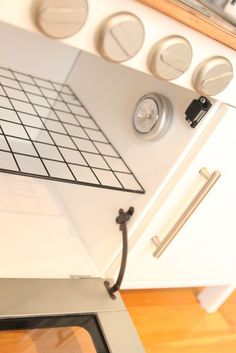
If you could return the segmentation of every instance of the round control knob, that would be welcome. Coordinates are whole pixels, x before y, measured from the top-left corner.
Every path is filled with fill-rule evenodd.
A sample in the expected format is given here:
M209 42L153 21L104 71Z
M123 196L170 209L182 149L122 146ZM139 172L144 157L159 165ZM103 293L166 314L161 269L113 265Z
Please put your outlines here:
M127 60L134 56L140 49L143 45L144 39L145 34L143 25L139 18L134 15L130 13L118 13L111 16L104 21L101 25L98 32L97 39L97 48L99 52L104 58L113 62L122 62Z
M84 24L87 18L88 14L88 7L87 0L43 0L37 9L36 14L36 20L37 24L41 31L50 37L55 38L65 38L70 36L74 34L80 30Z
M232 65L230 61L224 57L216 56L217 57L212 57L206 60L198 67L194 73L193 78L193 85L196 91L203 95L213 96L221 92L226 88L233 77L233 69Z
M179 36L170 36L163 39L157 42L150 52L148 60L149 64L149 68L153 75L159 79L168 80L173 80L179 77L186 72L190 65L192 60L192 49L191 45L188 40L183 37Z

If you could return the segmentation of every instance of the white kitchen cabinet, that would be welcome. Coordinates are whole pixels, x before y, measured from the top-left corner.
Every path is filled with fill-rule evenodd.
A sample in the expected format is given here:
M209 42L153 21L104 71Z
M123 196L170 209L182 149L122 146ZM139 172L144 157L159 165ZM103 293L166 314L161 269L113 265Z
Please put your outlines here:
M198 94L168 82L160 81L151 76L123 66L107 62L95 55L83 52L59 42L1 23L0 28L4 35L6 46L3 54L0 59L0 109L0 151L0 184L0 220L2 229L1 237L0 276L5 277L67 277L71 275L88 276L105 276L114 259L120 257L122 241L118 226L115 221L119 208L128 209L131 205L136 209L129 225L129 238L132 239L149 210L158 199L160 194L205 129L218 114L220 103L212 99L213 106L197 129L191 129L185 120L185 110L192 100L198 98ZM132 112L138 99L148 92L157 92L167 97L171 103L173 112L169 128L162 140L146 141L136 136L132 127ZM76 183L70 172L74 167L79 176ZM50 175L46 175L42 162L49 167ZM106 158L114 166L113 171L105 162ZM115 176L122 177L122 187ZM104 181L99 183L93 173L98 173L98 179ZM96 134L89 138L85 133ZM81 156L87 157L87 163ZM14 163L16 158L19 167ZM56 143L52 143L51 135Z
M235 180L236 176L235 153L236 148L235 131L236 127L235 110L231 107L227 107L227 112L216 123L216 127L207 141L200 149L188 168L183 169L183 174L176 186L154 217L149 223L142 236L130 252L124 287L127 288L178 287L187 286L226 286L236 284L236 258L235 254L236 244L236 226L235 222L236 196ZM161 242L202 186L207 181L199 174L199 170L204 167L208 168L209 172L217 169L221 172L221 176L198 207L159 258L154 257L155 246L150 239L154 236L158 236Z
M225 124L231 119L226 115L207 144L189 169L187 159L191 157L206 136L211 136L211 130L222 114L221 101L234 105L235 80L215 99L211 97L212 107L196 129L191 129L185 119L185 110L193 100L200 96L192 88L192 78L195 68L205 59L211 56L226 55L235 67L235 52L190 29L161 14L132 0L110 1L89 0L90 8L88 20L81 32L62 40L49 39L38 30L31 12L32 0L4 2L0 0L0 30L3 35L3 51L0 60L0 219L1 226L0 276L4 278L67 278L71 276L115 277L118 270L122 245L119 228L115 221L119 208L127 209L132 205L136 211L129 224L130 255L124 287L139 287L223 284L230 284L234 271L232 237L224 242L219 226L226 222L227 216L231 222L233 210L223 217L217 217L218 224L214 226L212 216L219 211L217 199L233 195L225 192L232 183L233 175L228 176L229 164L233 154L228 136L233 133L230 124ZM121 11L131 11L143 21L146 35L143 46L133 58L122 64L114 64L99 57L96 40L98 26L107 16ZM154 78L147 67L148 54L156 41L172 34L179 35L184 33L193 46L193 59L189 70L173 83ZM159 260L153 258L154 245L149 240L155 235L163 236L180 210L204 180L197 173L202 166L220 169L223 175L196 213ZM166 96L171 103L172 109L171 124L162 139L149 142L136 136L132 124L132 112L137 101L144 95L153 92ZM181 181L175 188L177 175L187 170ZM160 210L155 215L153 209L158 206ZM214 205L214 214L211 210L210 202ZM208 220L198 224L204 217ZM226 249L222 252L222 241ZM222 157L225 152L228 159ZM227 262L223 261L227 253Z

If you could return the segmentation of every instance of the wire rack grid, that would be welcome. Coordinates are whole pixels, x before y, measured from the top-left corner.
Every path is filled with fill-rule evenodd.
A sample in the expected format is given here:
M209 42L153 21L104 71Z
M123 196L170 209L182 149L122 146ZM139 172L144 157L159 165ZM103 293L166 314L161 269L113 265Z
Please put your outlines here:
M0 68L0 171L8 173L96 187L138 193L144 193L145 191L135 176L100 128L86 108L68 85L48 80L5 68Z

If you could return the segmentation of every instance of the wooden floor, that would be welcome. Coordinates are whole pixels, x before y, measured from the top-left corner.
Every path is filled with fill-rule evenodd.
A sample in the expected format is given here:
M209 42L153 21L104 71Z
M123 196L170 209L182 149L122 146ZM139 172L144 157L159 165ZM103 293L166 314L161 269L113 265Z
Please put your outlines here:
M132 318L138 331L147 353L236 353L236 291L218 311L212 314L208 314L202 309L196 299L197 289L165 289L163 290L144 290L122 291L122 296Z

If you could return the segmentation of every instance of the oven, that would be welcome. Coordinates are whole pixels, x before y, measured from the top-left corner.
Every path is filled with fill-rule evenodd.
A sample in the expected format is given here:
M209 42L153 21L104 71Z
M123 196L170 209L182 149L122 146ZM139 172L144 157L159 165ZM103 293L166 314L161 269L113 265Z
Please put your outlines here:
M54 352L59 353L65 352L76 353L103 353L134 352L140 353L144 352L140 341L129 316L119 295L115 301L111 300L104 289L104 285L102 279L10 279L1 279L0 283L1 287L0 302L0 342L1 352L36 353Z
M117 61L127 60L130 52L110 41L108 35L108 47L100 46L96 55L85 23L85 32L88 44L82 38L80 48L72 43L76 37L66 40L55 40L36 31L29 19L31 15L31 1L22 1L21 5L15 3L16 17L8 17L13 11L11 0L7 5L0 2L6 21L0 23L3 50L0 59L0 276L0 342L1 352L33 353L54 352L93 352L114 353L123 352L142 353L143 348L118 292L123 278L127 259L128 248L137 240L145 218L151 212L176 171L204 130L219 110L221 103L213 98L199 98L199 94L182 84L174 84L167 79L148 74L137 69L143 65L142 60L132 65L121 65ZM68 20L69 11L64 3L59 12L60 20L58 25L54 7L40 10L37 24L45 32L52 29L55 37ZM100 19L123 4L124 10L130 10L135 2L127 1L118 3L101 1L97 15ZM122 13L120 20L127 20L141 35L131 48L135 57L137 47L143 44L142 36L144 27L136 17ZM182 65L189 65L191 51L187 41L179 42L189 56ZM179 75L181 70L172 67L155 75ZM193 120L191 109L197 105L199 111ZM138 13L142 14L143 6L135 3ZM102 30L114 24L112 17ZM94 11L87 28L92 28ZM115 33L125 40L121 30ZM116 60L109 60L109 55L115 55ZM68 24L73 29L73 21Z

